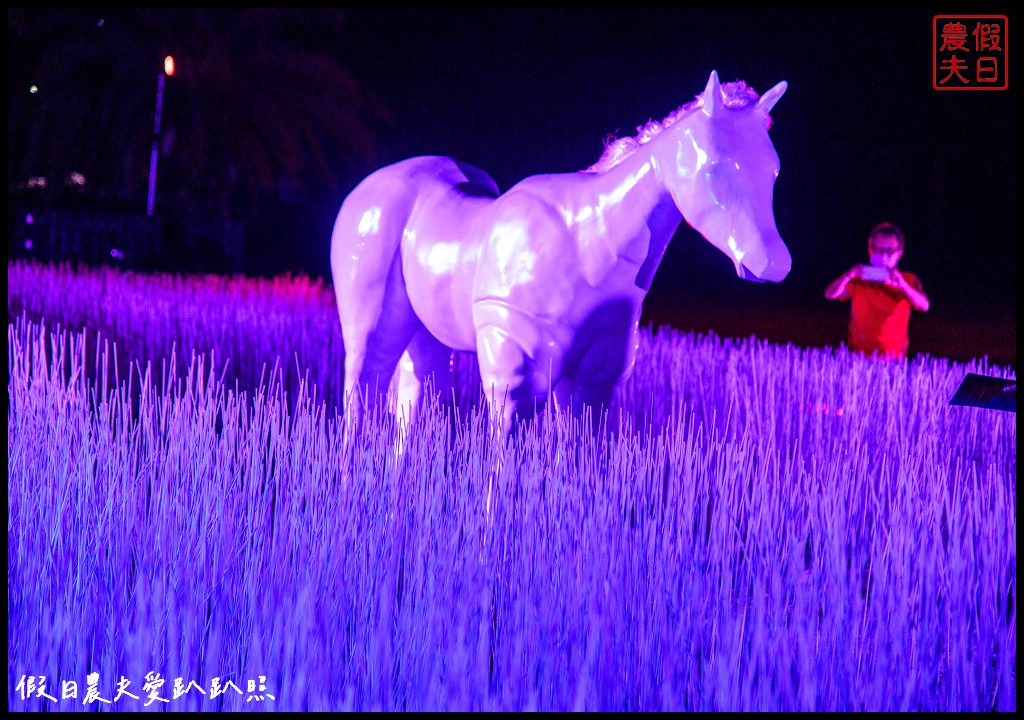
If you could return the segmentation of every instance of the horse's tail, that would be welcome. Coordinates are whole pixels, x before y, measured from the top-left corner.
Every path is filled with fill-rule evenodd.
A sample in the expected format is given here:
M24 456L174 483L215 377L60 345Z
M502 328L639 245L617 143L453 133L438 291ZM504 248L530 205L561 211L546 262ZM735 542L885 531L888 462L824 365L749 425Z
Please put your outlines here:
M487 174L473 166L444 157L425 156L408 159L380 169L365 178L344 200L333 227L330 262L344 338L346 327L366 322L365 313L380 311L372 307L378 298L382 297L389 275L401 277L401 243L411 213L422 189L431 184L455 188L467 195L494 197L498 195L497 186Z
M332 231L330 260L334 285L339 301L339 311L357 306L362 291L372 290L373 286L386 280L388 269L399 251L402 232L407 216L400 204L389 202L371 176L350 193L341 206ZM344 329L346 319L342 311L341 321ZM340 302L343 297L347 302Z
M474 166L445 157L423 156L408 159L380 169L366 177L343 201L333 229L331 248L331 265L336 284L352 272L367 271L370 277L376 277L384 266L380 264L385 254L391 260L399 251L403 233L408 223L409 216L422 188L428 185L441 185L455 189L467 196L498 197L498 187L488 175Z
M344 201L336 219L332 233L330 261L345 354L344 383L346 408L355 400L357 421L361 419L363 403L353 393L360 392L386 393L393 368L369 367L377 355L368 347L373 340L370 335L381 336L381 319L396 315L394 305L407 305L402 277L400 252L401 240L411 204L406 198L406 191L399 191L385 168L367 178L354 189ZM377 387L365 389L358 386L359 379L373 373Z

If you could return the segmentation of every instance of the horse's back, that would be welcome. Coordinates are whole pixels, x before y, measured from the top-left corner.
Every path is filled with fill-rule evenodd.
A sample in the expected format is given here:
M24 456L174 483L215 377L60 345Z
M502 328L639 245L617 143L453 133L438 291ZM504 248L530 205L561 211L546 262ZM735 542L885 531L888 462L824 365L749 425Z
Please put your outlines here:
M403 160L376 170L361 181L343 202L339 216L361 213L369 208L379 206L383 209L400 210L404 207L408 209L422 193L434 189L444 191L454 190L462 195L477 197L497 197L498 189L493 179L483 171L467 163L443 156L421 156Z
M466 163L442 156L421 156L404 160L382 168L370 174L353 189L343 202L333 229L331 259L333 271L337 274L354 261L358 262L361 252L369 244L385 244L392 252L396 252L410 216L417 205L422 205L426 196L453 193L467 197L497 197L498 189L492 178L478 168Z

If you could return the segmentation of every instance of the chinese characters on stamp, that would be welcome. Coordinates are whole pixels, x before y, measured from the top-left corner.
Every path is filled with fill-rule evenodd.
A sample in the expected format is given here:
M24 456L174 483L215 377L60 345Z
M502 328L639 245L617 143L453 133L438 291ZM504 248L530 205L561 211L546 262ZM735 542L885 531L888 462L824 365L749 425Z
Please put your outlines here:
M932 38L933 50L933 87L937 90L1006 90L1008 86L1007 64L1008 36L1008 18L1003 15L934 15L933 20Z

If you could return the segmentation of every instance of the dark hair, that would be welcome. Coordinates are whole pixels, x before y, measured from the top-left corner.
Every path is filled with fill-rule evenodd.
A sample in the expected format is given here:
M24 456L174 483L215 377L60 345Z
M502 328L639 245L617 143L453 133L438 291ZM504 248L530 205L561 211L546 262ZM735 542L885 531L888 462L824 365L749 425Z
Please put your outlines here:
M871 230L869 234L869 242L877 235L886 235L894 238L897 240L900 250L904 249L905 245L905 237L903 232L900 228L888 221L884 221L875 225Z

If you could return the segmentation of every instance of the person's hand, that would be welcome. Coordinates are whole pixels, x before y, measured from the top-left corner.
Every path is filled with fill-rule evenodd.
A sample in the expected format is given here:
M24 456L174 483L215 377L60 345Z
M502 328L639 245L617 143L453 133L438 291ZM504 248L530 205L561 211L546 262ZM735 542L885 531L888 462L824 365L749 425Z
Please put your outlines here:
M863 279L863 269L867 266L863 264L854 264L847 273L848 279Z
M889 273L888 277L883 284L903 290L907 287L907 282L898 268L892 268Z

